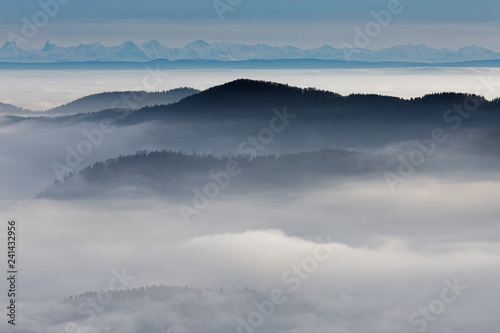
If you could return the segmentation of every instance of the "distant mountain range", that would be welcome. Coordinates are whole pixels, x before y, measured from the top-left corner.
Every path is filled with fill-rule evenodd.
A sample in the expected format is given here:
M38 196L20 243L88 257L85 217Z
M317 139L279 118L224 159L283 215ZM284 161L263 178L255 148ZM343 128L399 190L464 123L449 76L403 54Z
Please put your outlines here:
M500 54L484 48L473 45L456 50L446 48L437 49L424 45L401 45L379 50L372 50L356 48L348 49L335 48L329 45L311 49L302 49L292 46L272 46L264 44L250 45L223 42L209 43L199 40L180 48L168 47L155 40L139 44L129 41L123 43L117 46L105 46L97 42L90 44L79 44L78 46L60 47L48 41L41 50L23 50L14 42L7 42L0 49L0 62L13 63L55 63L78 62L146 62L159 59L165 59L170 61L187 60L210 60L228 62L252 60L271 60L310 59L365 62L387 62L428 63L432 64L495 60L500 60Z

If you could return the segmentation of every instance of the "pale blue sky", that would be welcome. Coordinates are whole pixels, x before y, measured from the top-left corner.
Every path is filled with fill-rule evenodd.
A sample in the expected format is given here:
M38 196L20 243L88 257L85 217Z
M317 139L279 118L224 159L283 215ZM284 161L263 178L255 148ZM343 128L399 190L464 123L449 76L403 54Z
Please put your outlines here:
M85 21L135 19L196 20L211 20L216 18L213 7L213 0L105 0L64 0L66 3L56 19L66 21ZM371 10L387 7L389 0L243 0L237 8L228 19L235 20L250 20L273 19L289 21L344 20L363 20ZM500 4L498 0L401 0L401 4L408 7L407 20L429 22L499 22ZM39 9L39 0L1 0L0 20L15 23L22 16L27 16ZM40 0L47 3L52 0ZM240 0L232 0L234 4ZM229 0L220 0L226 2Z
M370 13L386 9L391 0L244 0L225 13L222 22L213 5L213 0L168 1L164 0L22 0L0 0L0 42L7 42L9 32L21 35L24 17L33 23L33 17L43 10L39 3L68 2L60 5L55 16L50 18L47 25L40 28L34 37L30 38L25 48L39 48L48 38L59 45L72 45L97 41L107 44L118 44L126 40L132 40L138 42L156 39L168 45L180 46L197 39L204 39L208 41L227 41L247 43L267 43L277 45L289 44L304 47L312 47L327 44L337 47L343 42L351 44L355 36L354 27L362 27L374 19ZM398 44L427 44L431 46L456 48L474 44L500 51L497 41L500 24L500 0L400 0L401 13L393 16L389 24L371 42L368 48L381 48ZM216 0L223 2L237 4L240 0Z

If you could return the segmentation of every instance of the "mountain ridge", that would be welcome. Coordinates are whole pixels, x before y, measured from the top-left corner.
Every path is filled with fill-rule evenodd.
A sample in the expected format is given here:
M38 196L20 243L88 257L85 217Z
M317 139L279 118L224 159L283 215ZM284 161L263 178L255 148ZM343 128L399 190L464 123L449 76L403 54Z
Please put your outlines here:
M487 101L484 97L471 94L457 93L440 93L430 94L417 98L405 99L396 97L371 94L353 94L345 96L333 92L311 88L301 88L279 83L246 79L239 79L213 87L185 98L174 104L145 107L134 112L127 118L127 122L155 120L164 120L196 118L203 119L253 118L264 119L272 115L272 110L287 107L294 112L298 112L301 119L320 119L327 120L356 117L363 119L368 119L372 117L392 119L411 119L421 117L430 117L437 121L442 121L443 112L455 104L463 105L467 99L472 96L479 104L479 109L484 111L499 110L499 100ZM381 109L384 112L374 112Z
M60 47L48 40L42 50L23 50L14 42L7 42L0 49L0 62L19 63L49 63L62 62L121 61L144 62L160 59L166 59L171 61L184 60L207 60L230 61L296 59L310 59L373 62L448 63L454 63L470 61L500 60L500 54L484 48L473 45L463 47L457 50L445 48L438 49L424 45L399 45L379 50L373 50L357 48L345 49L335 48L326 44L318 48L303 49L293 46L273 46L265 44L257 44L251 45L226 42L215 42L211 43L201 40L194 41L182 47L168 47L156 40L136 44L129 40L115 46L104 46L98 42L73 46Z
M55 116L74 115L88 113L94 113L111 109L128 109L133 110L143 108L147 106L164 105L175 103L187 97L200 92L199 90L187 87L182 87L163 91L150 92L142 91L124 91L104 92L88 95L47 110L30 110L21 108L17 106L0 102L0 115L19 116L19 115L28 116Z
M106 194L104 188L116 189L124 185L150 188L167 195L176 194L190 195L194 186L201 186L212 178L208 176L210 170L222 170L230 160L239 164L247 173L234 182L245 187L258 185L259 188L268 188L270 184L284 186L296 186L299 181L316 179L320 176L349 175L365 174L374 171L375 167L367 160L363 160L361 153L338 149L324 149L322 150L274 155L256 156L250 159L245 155L226 155L222 156L210 154L199 155L167 150L157 151L139 151L135 154L125 155L95 163L75 173L68 174L62 181L57 181L39 194L37 198L64 199L72 199L87 195L96 191ZM84 191L76 190L75 183L82 181L87 185Z
M148 106L159 105L166 105L177 102L200 91L192 88L183 87L159 92L132 91L110 92L106 92L85 96L71 102L46 111L45 114L73 114L97 112L102 110L119 108L138 109Z
M127 117L126 122L138 122L156 120L180 119L194 117L218 119L226 117L229 119L247 117L260 119L269 116L273 110L285 107L301 112L302 116L317 118L353 117L357 116L362 117L373 115L387 116L391 115L400 117L412 115L416 117L424 115L438 117L442 123L442 113L456 104L463 105L467 99L472 96L479 104L479 111L483 110L494 115L500 111L500 97L489 101L482 96L471 94L447 92L435 93L408 99L398 97L374 94L357 94L343 95L330 91L313 88L301 88L276 82L247 79L238 79L223 84L214 86L203 91L199 91L191 88L180 88L167 91L181 93L171 103L151 103L147 106L134 108L123 104L113 104L122 94L139 92L112 92L90 95L53 109L48 115L72 116L77 114L92 113L98 118L100 111L112 109L136 109ZM68 104L77 103L90 97L95 98L101 96L108 97L102 106L91 110L87 109L76 112L58 112ZM33 112L33 115L43 115L43 112ZM378 114L377 109L384 109L384 113ZM165 92L147 93L149 95L160 94ZM408 113L397 112L403 110Z

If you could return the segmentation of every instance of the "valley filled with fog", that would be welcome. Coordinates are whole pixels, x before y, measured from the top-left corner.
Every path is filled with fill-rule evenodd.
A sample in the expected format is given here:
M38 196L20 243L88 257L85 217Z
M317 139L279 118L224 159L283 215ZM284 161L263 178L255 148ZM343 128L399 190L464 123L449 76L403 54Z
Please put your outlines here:
M3 216L19 221L20 311L21 332L235 332L242 333L265 332L493 332L498 326L498 277L500 273L499 213L500 181L500 101L498 69L478 68L291 70L120 71L98 72L86 71L2 71L1 78L12 82L0 89L0 102L13 106L0 119L0 152L1 178L0 206ZM30 112L53 109L52 114Z

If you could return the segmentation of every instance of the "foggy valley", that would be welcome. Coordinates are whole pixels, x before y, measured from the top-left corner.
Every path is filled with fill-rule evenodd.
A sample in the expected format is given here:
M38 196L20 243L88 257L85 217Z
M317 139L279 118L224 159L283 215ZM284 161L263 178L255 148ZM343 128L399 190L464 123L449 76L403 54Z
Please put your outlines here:
M1 146L2 212L21 221L23 274L22 332L266 332L390 332L415 331L450 332L493 331L497 325L495 276L499 274L498 199L500 192L499 99L487 99L477 94L437 93L409 99L371 94L342 95L325 90L300 88L266 81L239 79L201 91L183 88L167 102L149 94L152 103L129 107L113 102L141 92L105 94L86 97L45 114L25 114L21 109L10 108L0 122L0 138L10 144ZM479 320L485 324L480 330L470 329ZM433 306L446 306L445 316ZM433 315L418 310L428 307Z

